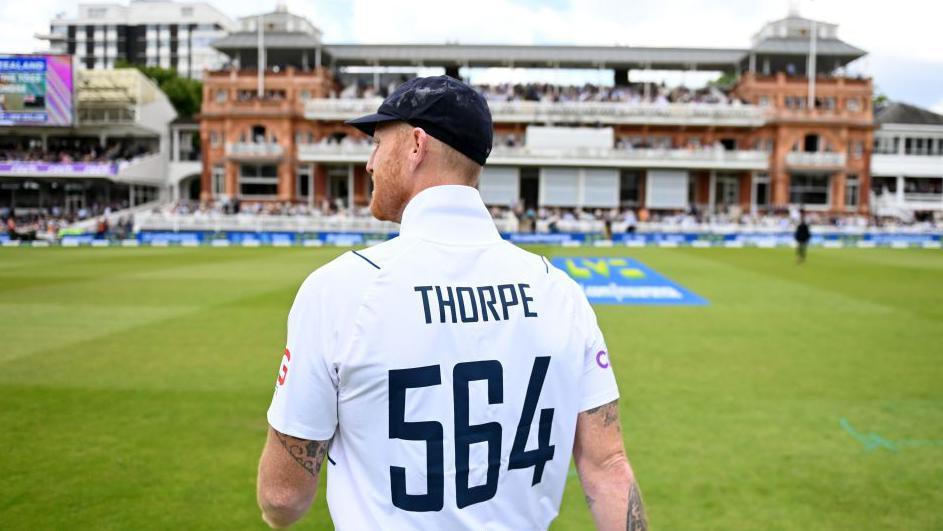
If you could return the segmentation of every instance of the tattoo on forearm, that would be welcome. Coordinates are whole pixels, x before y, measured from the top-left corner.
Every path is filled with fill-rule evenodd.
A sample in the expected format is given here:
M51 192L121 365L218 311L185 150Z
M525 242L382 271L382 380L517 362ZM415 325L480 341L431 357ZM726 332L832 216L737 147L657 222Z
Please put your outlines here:
M608 427L613 424L621 431L621 427L619 424L619 413L617 400L606 404L590 409L585 412L588 415L602 415L603 419L603 426Z
M313 441L296 438L273 430L280 443L297 463L303 467L310 475L317 477L328 449L330 440L322 441Z
M627 519L626 527L627 531L647 531L648 527L647 521L639 489L637 483L633 483L632 487L630 488L628 500Z

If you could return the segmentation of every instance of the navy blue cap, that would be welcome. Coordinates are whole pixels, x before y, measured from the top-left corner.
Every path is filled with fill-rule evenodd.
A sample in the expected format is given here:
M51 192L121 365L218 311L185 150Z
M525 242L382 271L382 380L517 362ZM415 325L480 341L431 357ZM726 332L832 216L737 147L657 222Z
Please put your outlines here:
M435 76L422 78L414 78L402 84L382 102L376 113L344 122L372 136L378 123L394 121L402 121L424 130L430 135L455 149L480 165L484 165L491 151L493 142L493 130L491 114L485 99L471 87L460 81L447 76Z

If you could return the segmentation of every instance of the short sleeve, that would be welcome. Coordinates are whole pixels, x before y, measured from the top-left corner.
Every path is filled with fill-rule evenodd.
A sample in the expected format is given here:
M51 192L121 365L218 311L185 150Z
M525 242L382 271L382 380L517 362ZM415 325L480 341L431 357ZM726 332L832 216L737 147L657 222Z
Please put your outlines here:
M316 275L312 275L302 286L297 295L288 317L287 332L287 345L276 378L274 395L267 416L270 426L281 433L308 440L327 440L333 437L337 424L337 376L328 360L328 335L319 332L330 329L330 323L324 322L331 317L320 311L320 290Z
M609 352L602 333L598 325L595 313L581 289L577 295L579 299L576 305L581 314L578 318L582 321L582 330L585 335L583 367L580 403L580 412L606 404L619 398L619 392L609 356Z

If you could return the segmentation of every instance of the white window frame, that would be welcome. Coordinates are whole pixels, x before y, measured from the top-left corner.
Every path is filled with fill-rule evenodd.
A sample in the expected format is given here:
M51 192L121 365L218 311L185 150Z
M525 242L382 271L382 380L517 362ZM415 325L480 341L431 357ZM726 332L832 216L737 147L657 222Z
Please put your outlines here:
M861 183L860 178L856 175L850 175L846 177L845 186L845 208L851 210L856 210L860 202L860 190ZM849 199L853 199L850 202Z
M220 164L217 164L212 166L211 181L212 192L214 197L222 197L225 193L225 170L224 166Z

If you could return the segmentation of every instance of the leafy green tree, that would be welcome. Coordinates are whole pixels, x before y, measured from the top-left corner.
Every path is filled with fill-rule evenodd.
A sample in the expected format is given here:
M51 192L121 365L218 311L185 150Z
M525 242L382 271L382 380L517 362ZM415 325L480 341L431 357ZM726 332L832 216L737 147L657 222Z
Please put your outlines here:
M723 89L728 89L733 87L737 83L738 79L737 75L733 72L724 72L716 79L708 83L709 85L717 87Z
M872 108L877 109L884 106L890 102L890 100L886 94L882 92L876 92L873 98L873 104Z
M181 117L190 118L197 114L200 111L202 99L202 83L196 80L179 77L174 77L160 84L159 85Z

